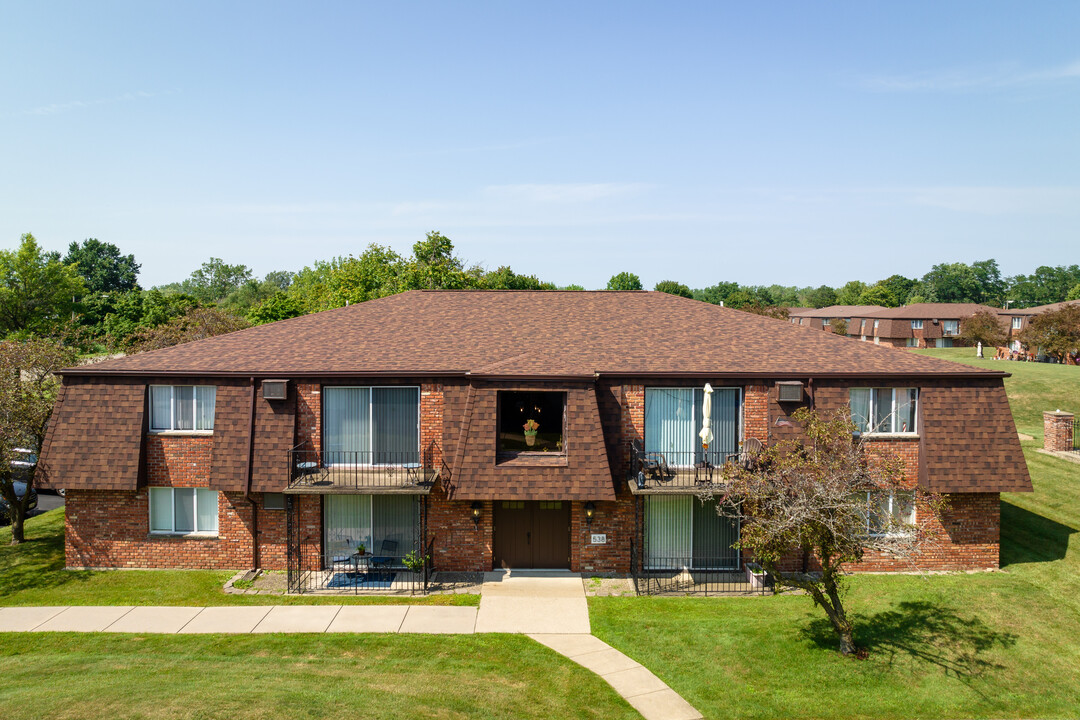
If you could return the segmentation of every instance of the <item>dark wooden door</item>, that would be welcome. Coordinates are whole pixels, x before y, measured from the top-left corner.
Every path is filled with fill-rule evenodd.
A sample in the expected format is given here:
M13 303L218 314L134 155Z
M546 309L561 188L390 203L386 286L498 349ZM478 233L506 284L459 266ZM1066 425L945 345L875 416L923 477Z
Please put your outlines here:
M567 568L569 564L569 549L570 503L557 501L532 502L528 501L496 501L494 517L495 523L495 566L506 568Z

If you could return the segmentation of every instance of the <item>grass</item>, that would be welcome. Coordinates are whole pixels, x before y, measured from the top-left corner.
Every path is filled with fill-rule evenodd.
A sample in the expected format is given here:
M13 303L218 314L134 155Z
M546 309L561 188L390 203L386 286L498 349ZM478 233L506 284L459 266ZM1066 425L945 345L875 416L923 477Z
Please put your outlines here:
M1040 440L1043 436L1043 411L1059 409L1080 413L1080 367L1046 363L997 361L988 357L981 360L975 357L975 348L945 348L939 349L910 350L915 353L953 361L976 367L1013 373L1011 377L1004 380L1017 429ZM992 354L993 348L984 350L984 354Z
M525 637L504 635L445 636L343 635L193 636L5 633L0 644L0 705L5 719L128 718L198 720L209 718L263 719L276 717L303 719L354 717L370 719L431 718L629 718L640 717L599 677Z
M0 605L166 605L173 606L351 604L478 605L479 595L457 594L418 596L319 596L253 595L225 594L222 586L235 573L231 571L169 570L68 570L64 568L64 509L57 509L29 519L26 524L27 543L10 547L10 527L0 529Z
M1080 717L1080 510L1080 466L1034 452L1041 442L1022 442L1036 492L1002 495L1001 572L926 576L853 576L848 580L846 605L856 618L857 642L871 650L866 661L843 658L820 610L805 596L790 595L767 598L589 598L593 633L647 666L709 718L1075 718ZM1019 430L1041 437L1042 410L1056 407L1080 409L1080 369L1054 365L970 360L970 364L1013 372L1006 382ZM971 349L943 349L924 353L966 362Z

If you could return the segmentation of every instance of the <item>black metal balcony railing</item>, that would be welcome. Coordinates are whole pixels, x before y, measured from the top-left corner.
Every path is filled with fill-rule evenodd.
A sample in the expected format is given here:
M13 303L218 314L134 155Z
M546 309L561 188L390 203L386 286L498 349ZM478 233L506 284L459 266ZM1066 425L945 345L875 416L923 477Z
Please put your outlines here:
M1080 452L1080 419L1075 419L1073 425L1073 444L1072 448L1074 452L1075 451Z
M637 594L644 595L762 595L773 593L773 578L754 563L742 563L737 552L718 557L659 557L645 551L642 558L636 554L637 543L631 540L631 574Z
M365 491L374 489L412 491L431 487L445 467L441 460L441 449L434 441L421 451L332 451L322 452L314 448L310 442L304 442L289 451L290 475L289 489L294 491L331 492Z
M690 488L698 485L722 483L722 467L727 463L736 463L745 466L753 462L762 449L760 441L748 438L742 445L741 451L712 450L706 451L702 449L682 452L659 452L645 451L640 442L634 440L629 451L629 481L640 490L666 488Z

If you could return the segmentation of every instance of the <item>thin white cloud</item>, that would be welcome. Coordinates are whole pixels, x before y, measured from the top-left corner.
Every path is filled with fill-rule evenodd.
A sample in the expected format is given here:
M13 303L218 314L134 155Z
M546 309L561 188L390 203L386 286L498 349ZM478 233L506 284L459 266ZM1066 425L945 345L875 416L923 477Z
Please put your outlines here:
M492 198L507 199L536 204L565 203L585 203L598 200L638 194L653 186L641 183L561 183L559 184L522 184L489 186L484 189L484 194Z
M864 76L859 79L859 86L869 90L883 92L946 92L989 91L1038 86L1080 80L1080 59L1063 65L1039 69L1024 69L1014 64L1002 64L993 66L957 68L902 75L886 75Z
M23 115L38 116L46 116L60 114L77 110L121 102L127 102L151 98L178 93L178 89L165 91L149 92L139 91L126 93L117 96L86 101L78 100L62 103L54 103L5 114L7 116Z

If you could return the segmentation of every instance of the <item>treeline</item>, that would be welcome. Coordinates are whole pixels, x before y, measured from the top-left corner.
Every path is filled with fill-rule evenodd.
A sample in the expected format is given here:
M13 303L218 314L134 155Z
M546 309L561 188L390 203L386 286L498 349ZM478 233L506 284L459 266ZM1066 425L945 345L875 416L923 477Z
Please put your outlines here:
M835 305L877 305L895 307L917 303L976 303L999 307L1021 308L1080 299L1080 265L1048 267L1043 265L1029 275L1003 277L995 259L971 263L944 263L936 265L920 279L895 274L871 284L854 279L841 287L746 286L733 282L722 282L702 289L692 289L673 280L657 283L655 289L716 304L739 308L800 307L820 308ZM610 280L608 288L640 289L640 280L632 273L621 273Z
M555 285L505 266L492 270L466 263L456 255L451 240L432 231L407 256L373 243L363 253L319 261L298 271L278 270L257 278L245 264L232 265L212 257L184 280L144 290L137 281L141 265L114 245L94 238L70 245L66 254L43 250L31 234L23 235L18 249L0 251L0 333L7 338L56 337L85 351L135 351L152 349L415 289L559 289ZM1080 266L1039 267L1033 274L1003 277L994 259L971 263L938 264L919 280L895 274L871 284L856 280L839 287L749 286L727 281L696 290L674 280L657 283L656 290L769 315L784 316L788 307L823 307L836 304L896 306L918 302L966 302L1023 307L1080 298ZM642 290L639 276L622 271L608 281L608 290ZM573 284L560 289L584 290Z

